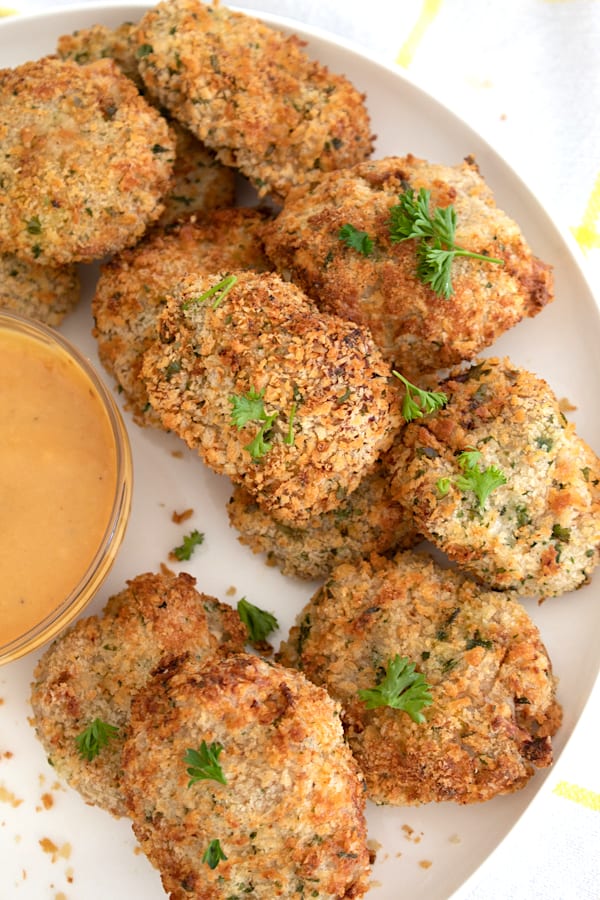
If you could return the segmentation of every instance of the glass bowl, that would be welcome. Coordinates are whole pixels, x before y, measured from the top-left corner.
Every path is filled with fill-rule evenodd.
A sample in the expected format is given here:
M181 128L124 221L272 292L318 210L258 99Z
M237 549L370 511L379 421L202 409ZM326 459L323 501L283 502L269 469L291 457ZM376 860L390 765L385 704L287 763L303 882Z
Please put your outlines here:
M131 451L127 432L116 403L89 361L63 335L40 323L0 309L0 418L2 429L0 445L0 664L8 663L39 647L62 631L92 600L116 558L129 518L133 481Z

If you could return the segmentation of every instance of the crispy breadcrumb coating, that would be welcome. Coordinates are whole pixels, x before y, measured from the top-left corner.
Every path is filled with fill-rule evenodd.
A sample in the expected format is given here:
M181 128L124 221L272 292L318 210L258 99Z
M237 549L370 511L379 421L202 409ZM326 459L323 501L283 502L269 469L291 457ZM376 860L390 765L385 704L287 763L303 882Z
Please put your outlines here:
M56 771L90 803L100 806L117 816L126 815L120 780L121 752L128 728L132 697L146 682L155 668L177 655L189 652L200 660L216 654L243 650L247 637L246 630L235 610L212 597L198 593L193 576L183 573L176 576L144 574L132 579L124 590L110 598L102 614L81 619L49 646L36 666L31 698L35 719L35 729ZM75 739L97 718L118 728L118 733L91 762L81 756Z
M299 616L277 658L301 670L342 704L345 735L364 775L370 799L379 804L419 804L434 801L477 802L522 788L537 768L552 762L551 738L561 723L561 709L555 698L555 678L538 630L514 595L483 590L453 570L445 570L426 557L407 551L390 561L380 558L338 566ZM383 705L369 710L357 691L374 688L382 680L396 655L411 661L428 682L432 702L422 710L426 722L416 723L404 710Z
M222 270L248 268L263 270L269 266L264 254L261 236L267 213L258 209L234 208L215 212L206 218L184 222L172 228L154 230L135 247L122 252L102 267L92 304L100 360L119 385L138 425L160 426L160 419L150 406L145 386L140 376L143 353L157 336L157 320L172 289L187 275L193 272L217 272Z
M244 486L269 513L282 523L305 527L312 517L336 508L374 466L378 457L389 447L400 424L399 391L367 330L334 316L319 313L299 289L274 275L239 272L226 297L201 298L221 284L219 276L193 277L181 283L159 319L159 339L145 353L142 371L151 404L166 429L174 431L202 456L207 465ZM238 421L234 415L236 408L250 412Z
M165 208L157 224L164 226L195 212L201 213L214 209L233 205L235 188L233 171L219 163L213 153L187 130L173 120L168 120L176 140L172 188L163 199ZM139 72L133 35L136 27L135 23L127 22L113 29L103 25L96 25L60 37L57 44L57 54L64 59L71 59L80 64L85 64L97 59L111 58L116 62L123 73L133 81L141 92L149 99Z
M366 557L371 553L385 554L393 550L410 548L418 541L411 516L389 491L390 471L388 459L391 449L377 462L373 471L366 475L357 488L334 509L312 519L306 527L296 528L280 523L261 508L254 498L242 486L236 486L227 508L230 523L239 533L240 542L250 547L254 553L266 553L268 563L278 566L284 574L305 579L324 578L338 564Z
M288 37L254 18L217 5L209 5L197 0L171 0L157 4L143 16L136 33L138 65L147 89L169 112L212 149L225 165L236 167L253 182L260 195L284 196L293 185L315 183L322 174L366 159L372 151L372 137L364 97L345 77L330 73L326 67L308 57L298 37Z
M484 359L466 370L458 370L439 386L448 397L447 407L409 424L393 448L396 458L391 491L412 514L416 527L447 555L489 587L543 598L568 592L587 582L600 557L600 460L563 416L556 396L544 380L504 359ZM482 505L472 489L462 489L465 459L459 455L473 448L481 454L475 461L479 473L496 466L507 481L492 489Z
M277 269L299 285L324 309L369 326L385 357L410 378L472 358L523 318L536 315L553 297L551 270L533 255L516 223L495 204L494 197L471 157L458 166L436 165L410 155L369 161L342 171L324 175L318 185L300 188L289 195L282 211L266 233L266 249ZM452 263L453 296L446 300L416 278L417 260L415 239L393 244L390 240L390 208L398 204L398 198L407 188L431 190L431 205L443 207L453 204L457 217L456 242L462 248L504 260L503 266L462 257ZM375 244L367 256L346 245L339 237L340 228L347 224L367 233Z
M77 267L73 265L54 267L21 260L12 253L0 253L0 307L29 318L35 319L47 325L54 327L58 326L67 314L74 309L80 299L80 281Z
M99 60L82 67L71 61L48 57L10 69L0 70L0 140L4 149L0 159L0 232L2 249L34 262L55 265L94 260L134 243L162 211L161 197L169 188L175 148L167 123L145 100L111 60Z
M165 890L173 900L193 897L211 900L250 895L257 900L316 896L324 900L363 897L368 888L369 863L364 812L364 786L353 757L344 742L338 708L324 690L311 684L303 675L246 654L204 664L179 660L154 677L133 702L131 735L123 751L124 785L136 835L149 859L160 872ZM185 758L190 750L199 750L204 741L207 747L221 746L217 759L225 784L211 778L191 782ZM213 867L204 856L217 839L222 854Z

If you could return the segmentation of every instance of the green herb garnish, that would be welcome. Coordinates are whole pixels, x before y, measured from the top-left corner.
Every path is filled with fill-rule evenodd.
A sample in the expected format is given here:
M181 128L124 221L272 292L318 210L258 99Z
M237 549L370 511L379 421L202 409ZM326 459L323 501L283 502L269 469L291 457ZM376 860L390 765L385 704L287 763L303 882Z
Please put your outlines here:
M442 392L432 392L421 389L411 383L402 375L393 369L393 375L397 377L405 386L406 390L402 406L402 413L407 423L445 406L448 401L447 395Z
M360 699L364 701L367 709L372 709L384 706L402 710L407 713L415 723L420 724L425 723L425 717L420 710L432 704L432 697L429 685L422 674L415 672L415 664L410 662L407 657L400 657L397 653L394 658L389 658L384 677L374 688L359 690L358 695Z
M183 309L188 310L193 304L202 303L214 297L215 298L212 304L212 310L216 309L237 282L238 276L230 274L198 296L190 299L183 304Z
M503 472L498 467L493 465L483 469L478 466L482 453L472 448L458 455L457 461L464 473L455 479L456 486L463 492L472 491L477 498L480 512L482 511L491 492L502 485L506 484L507 480Z
M178 561L189 561L196 547L201 545L204 540L204 534L195 529L189 535L185 536L181 545L172 549L172 554Z
M365 256L369 256L372 253L374 245L373 239L369 236L367 232L359 230L350 223L346 223L338 230L338 238L349 247L355 250Z
M209 746L204 739L200 746L199 750L188 748L184 757L184 761L188 768L186 770L190 778L188 783L188 787L202 780L213 780L223 784L227 784L227 780L224 775L218 759L223 747L219 742L211 742Z
M260 459L271 449L272 444L268 439L268 434L279 414L278 410L272 414L267 414L264 407L264 389L259 392L252 390L241 396L233 395L228 398L232 406L231 423L240 429L251 421L263 422L253 441L244 447L254 459Z
M80 734L75 739L80 755L87 760L91 761L96 758L102 748L108 744L111 740L117 737L119 730L117 727L105 722L99 718L95 718L89 726Z
M408 188L399 197L399 203L390 209L389 229L391 243L399 243L409 239L417 239L417 277L421 282L430 286L436 294L443 296L447 299L454 294L451 276L452 265L456 256L462 256L502 265L504 260L466 250L455 244L456 212L452 204L444 208L435 207L432 214L430 210L431 192L421 187L416 198L413 188Z
M252 642L259 642L264 641L271 632L278 628L278 622L275 616L257 607L243 597L238 601L237 610L240 618L245 625L248 631L249 637Z
M227 857L222 850L219 839L212 839L210 842L202 857L202 862L207 864L211 869L215 869L221 860L226 861Z

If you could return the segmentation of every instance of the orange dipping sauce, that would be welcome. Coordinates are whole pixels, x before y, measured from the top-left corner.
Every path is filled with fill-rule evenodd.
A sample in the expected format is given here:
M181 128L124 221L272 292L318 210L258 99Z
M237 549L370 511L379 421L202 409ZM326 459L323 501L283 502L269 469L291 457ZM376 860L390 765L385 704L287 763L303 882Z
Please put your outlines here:
M0 326L0 647L5 646L30 631L60 608L83 581L103 544L113 517L119 477L119 451L114 427L103 399L85 369L60 345Z

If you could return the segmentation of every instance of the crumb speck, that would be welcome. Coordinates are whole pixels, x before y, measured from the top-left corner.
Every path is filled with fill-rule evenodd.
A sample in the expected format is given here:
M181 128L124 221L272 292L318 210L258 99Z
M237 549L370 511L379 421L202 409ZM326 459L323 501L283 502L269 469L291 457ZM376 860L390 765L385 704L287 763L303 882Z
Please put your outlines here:
M574 411L578 408L570 402L568 398L559 398L559 410L563 413Z
M448 839L450 843L455 844L459 844L461 843L461 839L459 835L457 834L452 834Z
M161 562L160 565L160 570L161 574L168 576L174 576L175 574L176 573L163 562Z
M23 802L22 798L19 798L11 791L2 784L0 784L0 802L7 803L16 808Z
M54 799L51 793L44 793L41 798L43 807L47 810L51 808L54 804Z
M71 843L66 842L59 847L49 838L46 837L39 840L39 844L44 852L50 855L53 863L57 862L59 858L67 859L70 857L72 850Z
M175 450L171 451L171 456L174 458L179 459L183 458L184 453L180 450Z
M421 868L426 869L430 868L432 866L432 862L429 860L422 860L418 863Z
M174 523L179 524L188 520L193 516L194 510L190 508L183 511L184 512L178 513L177 511L173 511L171 518Z
M229 596L234 596L237 592L237 588L234 586L230 586L226 591L226 595Z

